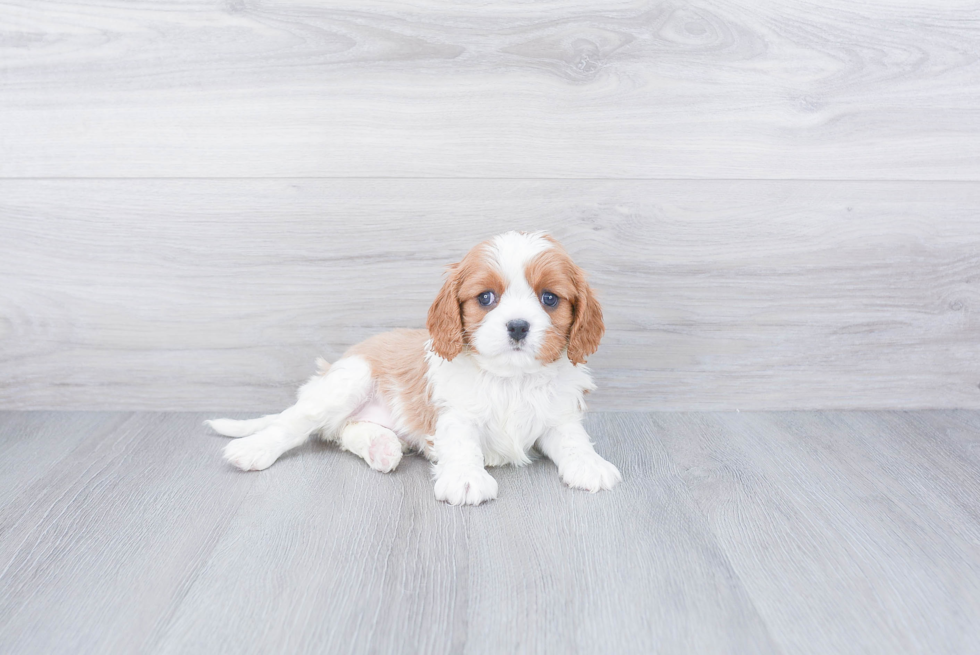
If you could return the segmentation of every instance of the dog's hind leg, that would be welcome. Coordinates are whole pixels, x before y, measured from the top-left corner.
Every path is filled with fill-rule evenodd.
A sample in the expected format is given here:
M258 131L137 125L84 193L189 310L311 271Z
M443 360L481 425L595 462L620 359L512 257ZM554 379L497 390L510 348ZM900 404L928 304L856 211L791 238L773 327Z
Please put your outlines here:
M340 444L341 448L357 455L364 459L372 469L382 472L389 472L395 469L401 460L403 453L402 443L391 429L369 421L351 421L344 426L341 433Z
M374 386L369 365L361 358L356 356L343 359L335 363L326 375L316 376L300 388L297 403L280 414L271 416L272 420L256 432L228 444L224 450L224 457L241 470L261 470L267 468L285 452L304 443L314 431L321 431L327 439L334 439L347 420L371 395ZM271 417L264 417L254 421L264 421Z

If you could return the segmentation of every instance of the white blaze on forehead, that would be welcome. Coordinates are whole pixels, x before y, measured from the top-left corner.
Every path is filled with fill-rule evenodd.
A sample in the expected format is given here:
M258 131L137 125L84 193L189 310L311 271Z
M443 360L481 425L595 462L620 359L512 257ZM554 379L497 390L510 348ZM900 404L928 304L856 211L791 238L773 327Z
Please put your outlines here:
M481 367L503 376L540 369L542 365L536 358L551 323L550 317L541 305L534 290L525 277L526 268L537 256L554 246L541 232L527 234L509 232L490 239L485 252L489 265L499 273L505 286L501 296L472 333L471 342ZM519 319L526 321L529 329L520 347L516 347L507 326L510 321Z
M513 231L495 237L491 240L490 247L491 258L506 282L508 288L516 286L528 286L525 276L525 268L536 256L552 247L551 243L543 237L544 232L524 233Z

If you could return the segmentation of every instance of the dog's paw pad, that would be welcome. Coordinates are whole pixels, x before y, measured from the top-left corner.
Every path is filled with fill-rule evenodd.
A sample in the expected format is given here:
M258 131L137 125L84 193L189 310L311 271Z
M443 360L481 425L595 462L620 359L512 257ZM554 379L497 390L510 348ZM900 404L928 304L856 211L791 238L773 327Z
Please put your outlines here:
M224 457L231 464L244 471L251 471L264 470L273 464L278 458L280 453L261 440L246 437L229 443L224 449Z
M402 455L402 447L400 441L392 434L385 433L377 435L371 438L367 455L365 459L371 468L380 472L389 472L395 469L401 461Z
M491 500L497 498L498 488L497 482L485 469L468 469L463 471L443 470L436 479L434 490L437 499L455 505L478 505L487 500Z
M576 456L562 464L561 479L570 487L594 492L611 489L623 479L617 468L597 454L590 453Z

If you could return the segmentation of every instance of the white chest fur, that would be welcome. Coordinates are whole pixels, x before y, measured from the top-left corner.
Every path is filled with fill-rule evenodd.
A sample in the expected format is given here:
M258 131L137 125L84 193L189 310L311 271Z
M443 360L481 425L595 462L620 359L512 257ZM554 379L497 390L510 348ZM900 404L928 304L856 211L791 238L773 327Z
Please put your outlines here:
M451 411L467 420L479 431L485 463L490 466L506 464L522 465L531 462L528 453L536 440L548 430L567 422L580 420L584 409L584 392L595 388L585 366L574 366L565 358L534 370L500 375L481 368L474 357L464 354L449 362L433 355L429 360L429 379L432 385L433 400L441 409Z

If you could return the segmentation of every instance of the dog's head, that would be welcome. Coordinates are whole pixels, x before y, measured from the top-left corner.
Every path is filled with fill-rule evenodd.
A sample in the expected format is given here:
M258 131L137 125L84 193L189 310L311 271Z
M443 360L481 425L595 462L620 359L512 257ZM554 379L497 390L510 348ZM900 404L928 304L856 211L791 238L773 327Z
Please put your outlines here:
M556 240L542 233L508 232L475 246L460 262L450 266L447 280L429 310L427 324L434 352L450 361L466 348L483 360L508 370L526 370L556 361L566 353L572 363L579 364L596 351L604 331L601 309L581 270Z

